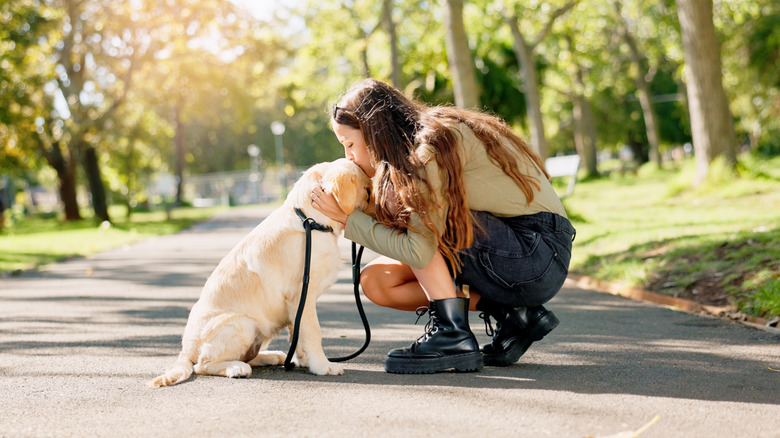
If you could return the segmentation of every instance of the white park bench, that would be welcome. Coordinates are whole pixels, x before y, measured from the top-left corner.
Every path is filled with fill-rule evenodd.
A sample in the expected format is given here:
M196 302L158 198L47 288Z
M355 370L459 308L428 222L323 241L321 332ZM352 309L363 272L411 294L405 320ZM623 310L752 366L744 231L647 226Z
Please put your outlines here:
M576 181L580 162L580 155L568 155L566 156L559 156L547 158L545 162L545 167L551 178L560 177L569 177L569 181L566 193L561 197L562 199L572 195Z

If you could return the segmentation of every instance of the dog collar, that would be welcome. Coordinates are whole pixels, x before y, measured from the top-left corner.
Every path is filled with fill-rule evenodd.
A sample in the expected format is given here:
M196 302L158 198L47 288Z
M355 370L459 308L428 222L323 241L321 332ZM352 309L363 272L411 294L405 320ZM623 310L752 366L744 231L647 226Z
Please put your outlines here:
M299 208L295 207L294 210L299 217L302 221L305 229L308 223L308 225L311 229L324 232L331 232L333 231L332 227L318 223L314 219L307 217L305 213Z

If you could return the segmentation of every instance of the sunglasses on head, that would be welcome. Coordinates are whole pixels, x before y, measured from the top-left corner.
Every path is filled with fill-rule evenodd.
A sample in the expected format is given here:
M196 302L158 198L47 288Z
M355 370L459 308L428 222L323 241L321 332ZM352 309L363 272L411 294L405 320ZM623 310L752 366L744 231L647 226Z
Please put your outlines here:
M340 107L337 106L337 104L334 104L333 107L332 118L335 120L337 117L339 111L344 112L351 112L350 110Z

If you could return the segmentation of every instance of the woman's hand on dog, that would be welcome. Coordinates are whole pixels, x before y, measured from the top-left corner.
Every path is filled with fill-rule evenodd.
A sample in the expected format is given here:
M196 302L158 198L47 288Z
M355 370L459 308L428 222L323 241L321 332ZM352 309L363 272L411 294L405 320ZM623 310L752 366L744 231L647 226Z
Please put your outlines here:
M312 200L312 206L317 210L334 220L346 224L348 216L341 208L333 195L325 192L320 186L316 186L309 195Z

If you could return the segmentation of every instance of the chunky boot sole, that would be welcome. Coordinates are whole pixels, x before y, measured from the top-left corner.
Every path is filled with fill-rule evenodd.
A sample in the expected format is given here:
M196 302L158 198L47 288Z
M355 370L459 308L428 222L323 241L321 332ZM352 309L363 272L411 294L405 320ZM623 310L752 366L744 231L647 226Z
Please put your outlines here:
M483 354L484 365L491 366L505 367L514 364L525 353L532 343L542 339L558 325L560 321L552 312L548 312L536 322L526 338L520 340L511 348L505 352L500 354Z
M483 368L483 355L479 352L445 356L444 357L423 359L387 357L385 363L385 369L387 373L408 374L430 374L455 368L454 369L459 372L470 372L477 371Z

